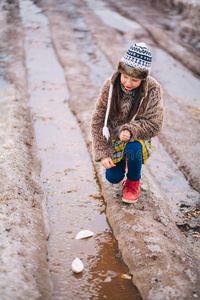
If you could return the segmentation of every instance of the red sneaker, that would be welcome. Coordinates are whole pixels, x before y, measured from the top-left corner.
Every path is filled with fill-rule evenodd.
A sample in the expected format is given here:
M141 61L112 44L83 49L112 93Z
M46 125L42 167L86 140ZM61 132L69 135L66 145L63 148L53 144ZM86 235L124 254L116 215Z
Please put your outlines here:
M128 179L122 183L123 188L124 192L123 194L122 201L126 203L133 203L137 202L140 192L139 188L140 180L136 181L131 181Z

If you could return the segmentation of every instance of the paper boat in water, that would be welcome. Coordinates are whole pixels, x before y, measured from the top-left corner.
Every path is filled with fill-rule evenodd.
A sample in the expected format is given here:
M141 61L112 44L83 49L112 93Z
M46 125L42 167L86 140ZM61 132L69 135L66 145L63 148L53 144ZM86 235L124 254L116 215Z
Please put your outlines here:
M79 258L75 258L72 263L71 268L72 266L72 271L76 273L79 273L83 271L84 267L84 266L82 262Z
M83 230L81 231L76 235L75 239L82 239L93 236L94 234L92 231L88 230Z

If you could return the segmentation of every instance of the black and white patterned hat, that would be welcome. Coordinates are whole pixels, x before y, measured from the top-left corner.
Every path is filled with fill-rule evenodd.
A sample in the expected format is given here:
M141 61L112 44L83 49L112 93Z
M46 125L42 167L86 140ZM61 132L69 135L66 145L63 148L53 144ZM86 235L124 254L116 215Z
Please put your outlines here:
M130 46L130 47L120 61L127 66L130 67L141 70L145 70L149 72L150 73L151 64L152 60L152 57L150 49L147 47L145 43L141 42L142 43L137 43L133 45Z

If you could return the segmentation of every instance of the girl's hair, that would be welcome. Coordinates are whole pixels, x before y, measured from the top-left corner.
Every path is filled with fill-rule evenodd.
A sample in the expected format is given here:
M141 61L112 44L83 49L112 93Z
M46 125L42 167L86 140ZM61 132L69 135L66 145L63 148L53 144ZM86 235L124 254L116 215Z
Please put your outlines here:
M122 119L122 114L120 102L121 97L122 95L121 82L120 78L121 74L120 72L117 76L113 86L113 91L111 100L111 104L109 113L109 117L114 117L120 120ZM131 120L136 113L140 104L140 102L144 94L144 81L143 79L140 85L136 90L135 99L133 106L128 117L128 118L127 122L131 121Z

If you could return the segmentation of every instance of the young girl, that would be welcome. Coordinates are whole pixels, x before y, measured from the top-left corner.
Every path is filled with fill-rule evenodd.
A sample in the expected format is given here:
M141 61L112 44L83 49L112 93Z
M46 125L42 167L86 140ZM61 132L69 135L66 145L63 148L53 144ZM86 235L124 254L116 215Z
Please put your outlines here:
M152 59L152 55L145 43L138 43L131 46L119 62L118 68L111 77L107 79L103 85L94 110L91 123L94 158L96 162L101 161L102 166L106 168L105 176L108 181L114 184L119 183L124 177L127 168L127 179L123 183L123 196L122 201L126 203L135 203L138 199L140 191L139 186L141 175L142 162L144 165L151 153L151 138L157 135L161 129L163 118L163 111L162 90L160 84L150 76L150 71Z

